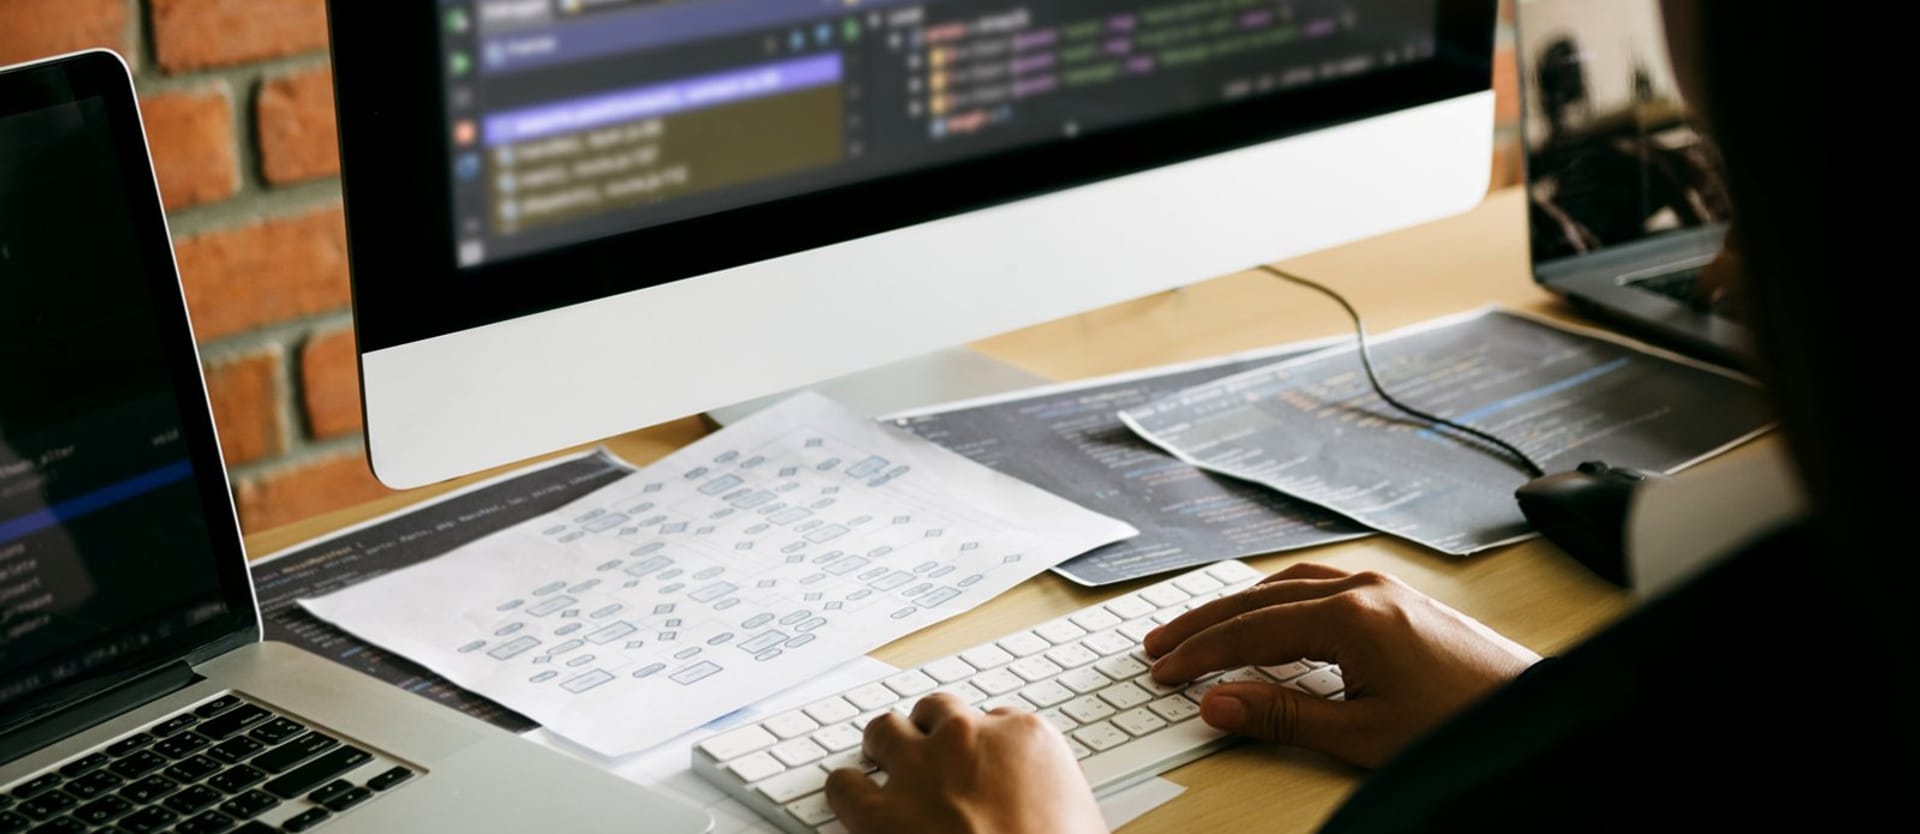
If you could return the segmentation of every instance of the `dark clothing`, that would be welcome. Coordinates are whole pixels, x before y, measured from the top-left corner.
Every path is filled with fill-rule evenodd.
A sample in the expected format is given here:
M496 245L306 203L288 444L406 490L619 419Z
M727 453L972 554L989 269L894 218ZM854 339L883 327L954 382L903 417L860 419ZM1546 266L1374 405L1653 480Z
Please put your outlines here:
M1902 795L1919 795L1911 749L1890 718L1920 703L1903 685L1915 658L1883 656L1874 648L1890 644L1847 596L1854 580L1821 556L1821 539L1804 525L1773 535L1642 608L1559 658L1545 661L1410 747L1372 775L1323 829L1330 834L1401 831L1595 831L1920 830L1920 805L1901 802Z

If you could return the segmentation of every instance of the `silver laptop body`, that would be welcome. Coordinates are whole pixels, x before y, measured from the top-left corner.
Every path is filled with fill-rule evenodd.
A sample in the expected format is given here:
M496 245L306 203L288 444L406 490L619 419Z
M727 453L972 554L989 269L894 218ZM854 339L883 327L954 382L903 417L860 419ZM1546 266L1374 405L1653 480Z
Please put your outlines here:
M711 817L572 758L285 644L262 642L257 611L129 74L117 55L97 50L0 70L0 830L77 830L409 832L706 832Z

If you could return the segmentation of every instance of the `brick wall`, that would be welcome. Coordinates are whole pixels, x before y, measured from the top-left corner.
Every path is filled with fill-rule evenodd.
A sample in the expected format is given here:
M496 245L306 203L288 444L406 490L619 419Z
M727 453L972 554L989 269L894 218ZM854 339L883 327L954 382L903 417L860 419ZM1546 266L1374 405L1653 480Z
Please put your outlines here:
M243 523L249 531L266 529L383 495L364 462L345 255L332 90L328 73L324 0L0 0L0 65L93 46L116 49L134 68L163 197L177 241L177 255ZM1498 82L1500 97L1494 188L1519 180L1510 13L1503 13Z
M133 66L163 199L176 237L177 255L242 520L248 531L264 529L384 495L364 463L347 275L324 0L0 0L0 65L88 47L114 48Z

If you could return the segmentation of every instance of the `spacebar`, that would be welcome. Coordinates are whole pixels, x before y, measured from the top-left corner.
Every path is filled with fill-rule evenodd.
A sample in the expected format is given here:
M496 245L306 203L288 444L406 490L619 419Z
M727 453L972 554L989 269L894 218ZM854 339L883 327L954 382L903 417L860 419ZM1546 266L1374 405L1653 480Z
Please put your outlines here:
M1232 743L1234 738L1209 726L1197 717L1140 738L1136 738L1113 749L1090 756L1080 762L1089 783L1096 795L1126 787L1144 778L1161 773L1214 752Z

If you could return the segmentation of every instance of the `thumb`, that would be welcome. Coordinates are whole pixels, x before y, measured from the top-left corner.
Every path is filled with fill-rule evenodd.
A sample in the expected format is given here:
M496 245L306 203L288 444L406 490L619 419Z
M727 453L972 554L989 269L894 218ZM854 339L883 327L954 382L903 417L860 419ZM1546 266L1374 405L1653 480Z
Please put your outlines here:
M1286 745L1298 746L1348 759L1356 734L1350 731L1354 723L1353 704L1330 701L1270 683L1235 682L1218 685L1208 692L1201 704L1202 718L1207 724L1224 731Z
M874 780L857 768L840 768L829 773L826 781L825 794L830 808L838 819L850 830L859 831L882 830L872 826L868 818L876 807L881 788Z

